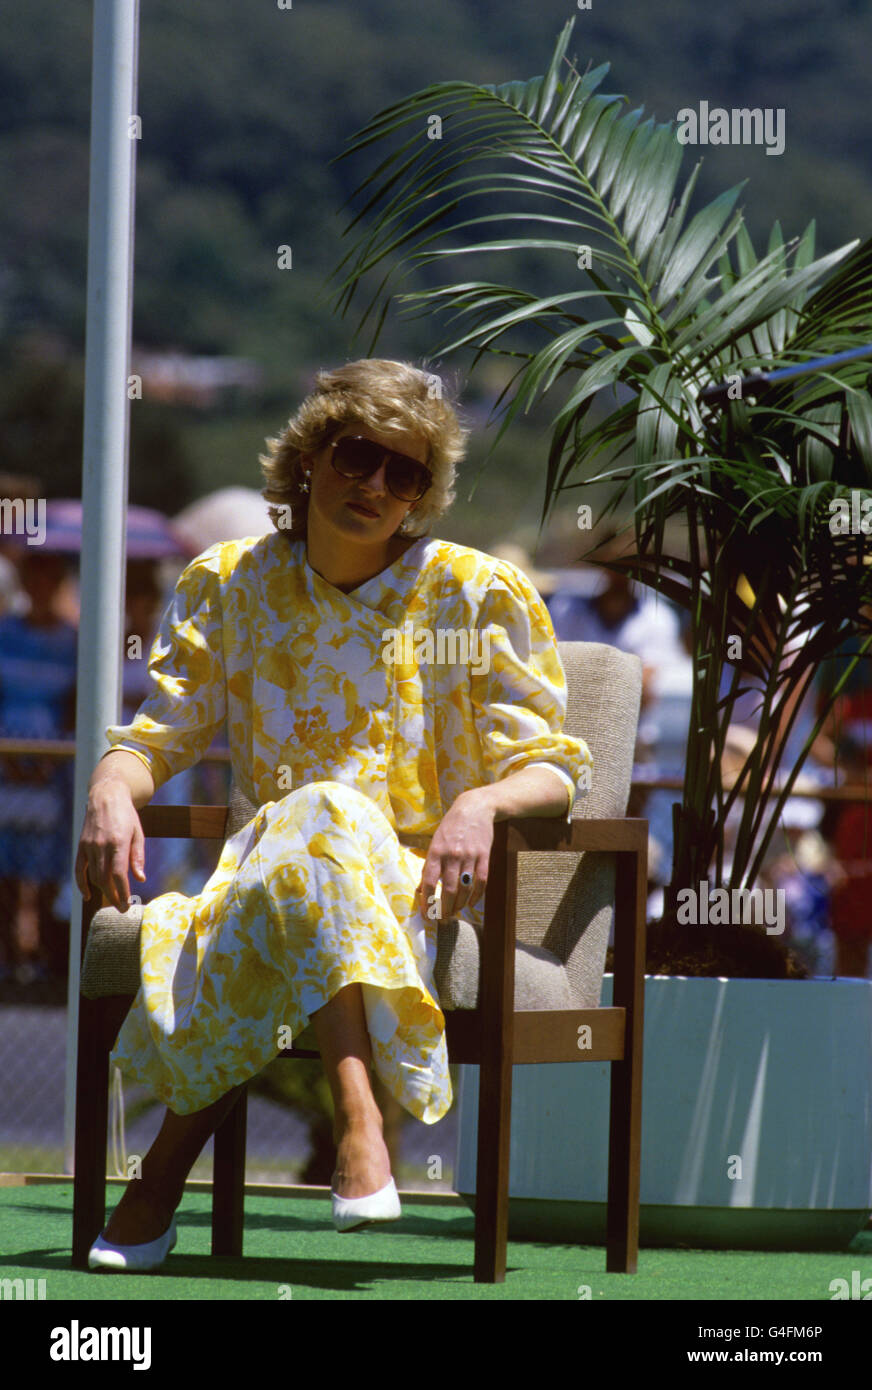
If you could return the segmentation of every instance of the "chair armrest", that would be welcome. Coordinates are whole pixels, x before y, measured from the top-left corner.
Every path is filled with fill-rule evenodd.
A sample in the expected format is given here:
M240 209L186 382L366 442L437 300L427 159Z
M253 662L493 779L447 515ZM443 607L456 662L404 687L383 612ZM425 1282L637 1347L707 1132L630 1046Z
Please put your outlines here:
M648 820L631 818L597 819L578 818L568 823L563 818L541 817L524 817L495 823L495 832L500 825L505 827L507 853L514 853L526 851L613 852L647 854Z
M526 851L587 852L615 853L623 863L615 877L614 1007L629 1009L629 1016L641 1019L645 969L648 823L645 819L577 819L570 822L551 817L527 817L496 821L489 865L481 950L479 1005L482 1017L482 1050L491 1053L491 1065L510 1074L513 1028L518 854Z
M213 839L224 839L229 810L229 806L197 805L178 806L168 805L145 805L138 812L144 835L148 838Z
M149 838L208 839L224 840L229 814L229 806L195 805L180 806L166 805L145 805L138 812L144 836ZM108 905L101 891L89 880L90 898L82 901L81 957L84 962L92 919L101 908Z

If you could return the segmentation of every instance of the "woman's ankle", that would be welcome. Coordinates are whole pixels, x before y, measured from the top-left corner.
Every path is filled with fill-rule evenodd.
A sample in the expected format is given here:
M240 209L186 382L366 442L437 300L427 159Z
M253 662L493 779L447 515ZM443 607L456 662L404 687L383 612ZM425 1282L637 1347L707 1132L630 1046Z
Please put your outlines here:
M128 1183L105 1228L108 1238L124 1245L134 1245L147 1243L160 1237L167 1229L176 1209L171 1198L161 1191L151 1189L144 1185L141 1179L132 1179Z
M128 1183L128 1189L134 1189L133 1195L157 1211L165 1213L168 1217L176 1211L181 1201L184 1191L184 1181L180 1188L175 1181L169 1182L166 1177L153 1175L144 1167L141 1177Z
M358 1134L362 1136L377 1133L383 1140L384 1122L382 1113L373 1099L371 1104L358 1105L349 1109L334 1109L333 1138L337 1146L350 1135Z
M333 1191L338 1195L350 1198L365 1196L380 1190L390 1181L391 1165L390 1155L379 1128L358 1128L349 1128L337 1145L336 1163L332 1180Z

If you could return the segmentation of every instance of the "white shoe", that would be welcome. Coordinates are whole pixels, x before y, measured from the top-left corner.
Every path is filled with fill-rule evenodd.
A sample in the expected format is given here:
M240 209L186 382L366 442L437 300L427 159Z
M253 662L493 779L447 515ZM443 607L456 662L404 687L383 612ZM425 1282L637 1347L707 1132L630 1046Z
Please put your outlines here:
M378 1192L359 1198L343 1198L331 1190L333 1222L336 1229L341 1232L353 1230L370 1222L389 1221L398 1219L401 1215L401 1207L393 1177L388 1184Z
M102 1234L98 1236L89 1253L89 1268L94 1269L141 1272L155 1269L161 1266L167 1255L177 1242L176 1222L174 1216L167 1231L162 1236L151 1242L128 1246L113 1244L105 1240Z

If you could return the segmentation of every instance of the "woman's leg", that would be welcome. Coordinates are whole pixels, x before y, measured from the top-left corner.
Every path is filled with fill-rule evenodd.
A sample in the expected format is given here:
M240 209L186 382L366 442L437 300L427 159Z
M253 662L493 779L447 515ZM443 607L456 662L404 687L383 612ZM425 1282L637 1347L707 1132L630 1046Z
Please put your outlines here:
M228 1113L240 1090L237 1086L211 1105L190 1115L180 1116L168 1109L160 1131L142 1162L141 1177L129 1181L119 1204L105 1229L105 1239L118 1244L131 1245L152 1242L164 1233L181 1199L188 1174L208 1139Z
M337 1195L352 1198L369 1195L386 1186L391 1176L390 1159L383 1135L383 1118L373 1095L370 1077L371 1051L365 1016L361 985L343 987L327 1004L311 1015L325 1072L334 1102L334 1141L337 1147L336 1167L332 1185Z
M332 1189L339 1195L350 1198L368 1195L386 1186L391 1176L390 1158L384 1141L382 1115L374 1099L370 1078L371 1054L360 985L346 986L311 1016L334 1103L334 1140L338 1150ZM210 1106L184 1117L167 1110L160 1132L143 1160L141 1178L131 1179L105 1230L105 1239L123 1245L148 1243L164 1233L181 1199L187 1177L202 1148L229 1111L240 1090L238 1086Z

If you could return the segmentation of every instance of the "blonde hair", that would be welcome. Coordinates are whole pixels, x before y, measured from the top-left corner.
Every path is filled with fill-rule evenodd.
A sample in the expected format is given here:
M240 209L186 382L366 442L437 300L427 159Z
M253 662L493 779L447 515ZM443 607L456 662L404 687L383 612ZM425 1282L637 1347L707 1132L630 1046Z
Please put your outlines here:
M455 406L443 398L442 378L406 363L380 359L361 359L333 370L317 372L314 389L304 400L279 437L266 440L268 452L259 457L266 485L263 491L273 525L292 539L306 536L308 497L299 487L303 479L302 457L319 451L348 424L362 426L380 434L416 433L428 442L427 466L433 475L433 483L398 529L407 536L423 536L454 500L455 465L464 457L468 431L460 422ZM287 506L291 508L291 526L287 525Z

